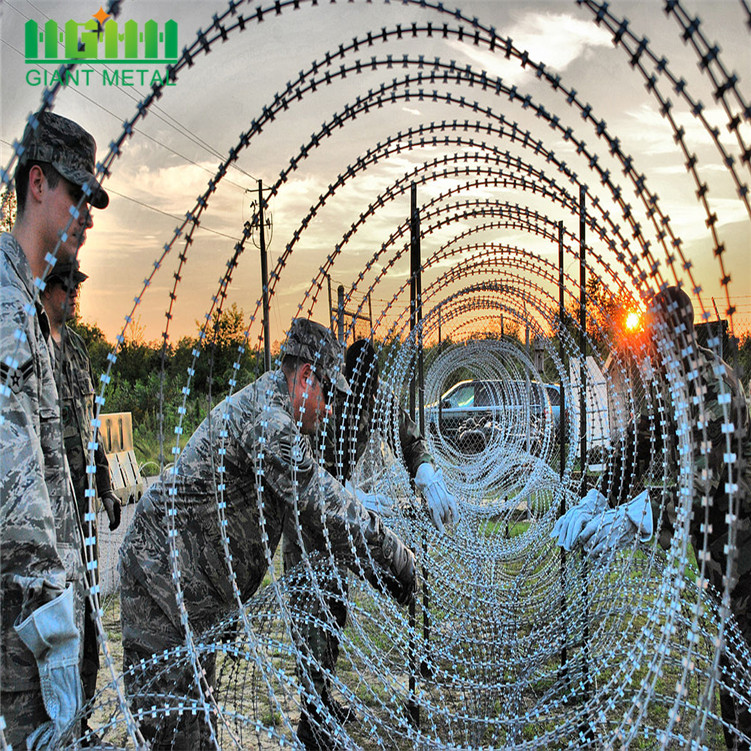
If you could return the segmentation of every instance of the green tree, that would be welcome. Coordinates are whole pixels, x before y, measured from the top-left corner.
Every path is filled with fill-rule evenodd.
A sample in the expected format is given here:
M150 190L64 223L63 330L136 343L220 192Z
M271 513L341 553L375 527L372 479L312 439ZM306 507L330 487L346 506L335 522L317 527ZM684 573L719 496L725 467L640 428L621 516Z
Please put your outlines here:
M738 359L737 373L747 395L751 396L751 333L747 332L740 337L738 344Z
M245 312L233 302L228 308L220 312L215 310L207 327L200 356L196 368L196 387L208 391L210 387L212 399L230 390L230 381L234 377L237 382L235 390L262 373L258 351L250 350L246 338ZM197 320L196 324L199 332L204 328L204 324ZM233 366L238 363L238 369Z
M626 321L629 313L638 310L638 305L629 294L621 291L617 292L610 288L598 277L590 277L586 284L587 300L586 321L589 346L595 349L605 359L612 350L614 345L622 344L628 348L637 344L638 332L629 333L626 329ZM563 325L578 345L580 312L578 301L567 305Z
M97 386L99 377L106 369L107 363L107 355L111 352L112 346L106 339L105 335L101 328L95 323L91 323L84 321L77 315L68 322L69 327L81 336L86 346L91 362L94 375L97 380Z

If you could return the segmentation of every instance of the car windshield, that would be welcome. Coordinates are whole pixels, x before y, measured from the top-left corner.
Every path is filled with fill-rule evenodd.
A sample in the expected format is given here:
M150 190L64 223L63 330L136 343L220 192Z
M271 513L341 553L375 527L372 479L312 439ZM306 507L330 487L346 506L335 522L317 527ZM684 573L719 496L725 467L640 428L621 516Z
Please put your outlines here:
M473 384L468 384L460 387L452 394L447 397L447 399L451 407L458 407L460 408L473 406L474 402L475 390Z
M520 381L477 381L457 385L443 396L443 407L461 409L475 407L488 407L509 405L514 406L522 406L528 404L533 407L538 408L545 405L547 401L544 387L540 383Z
M538 408L546 403L544 393L540 384L536 382L514 381L500 382L493 390L496 394L494 401L500 405L520 406L529 405Z

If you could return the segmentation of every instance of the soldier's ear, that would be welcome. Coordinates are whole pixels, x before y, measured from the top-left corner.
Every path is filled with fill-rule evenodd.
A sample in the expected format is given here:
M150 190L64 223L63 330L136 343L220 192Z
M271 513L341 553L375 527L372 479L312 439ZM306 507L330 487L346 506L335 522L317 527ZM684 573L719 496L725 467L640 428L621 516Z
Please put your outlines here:
M312 367L310 363L305 362L300 365L299 370L301 376L305 382L311 380L313 375L313 371Z
M29 177L27 193L27 200L30 196L34 201L39 202L42 200L43 193L47 186L47 179L42 169L37 163L31 166L29 173Z

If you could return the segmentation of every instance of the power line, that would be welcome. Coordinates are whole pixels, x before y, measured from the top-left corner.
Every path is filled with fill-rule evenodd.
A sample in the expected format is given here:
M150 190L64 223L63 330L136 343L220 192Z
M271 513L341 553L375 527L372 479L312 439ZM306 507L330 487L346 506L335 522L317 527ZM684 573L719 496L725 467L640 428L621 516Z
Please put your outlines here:
M182 222L184 218L158 208L115 190L108 186L106 192L119 196L140 206ZM239 238L211 228L200 222L199 227L209 232L236 242Z
M216 174L211 170L165 144L158 139L139 129L138 131L140 135L156 144L167 151L211 175ZM87 101L93 104L120 122L122 118L100 103L94 100L85 94L79 89L75 88L74 91ZM245 192L247 188L240 184L235 182L229 178L225 178L227 183ZM17 53L21 54L19 50L5 40L1 41ZM170 125L164 118L160 118ZM256 179L249 175L252 179Z
M185 218L172 213L165 211L135 198L112 188L108 184L107 192L143 207L150 210L181 222ZM201 223L200 226L208 232L212 232L216 235L227 238L236 242L237 237L232 236L218 230L212 229ZM13 146L13 144L0 137L0 143L4 143L7 146Z
M225 156L210 144L189 131L186 127L172 116L167 114L162 108L155 104L149 109L154 116L201 148L223 161ZM147 134L142 130L138 130L140 134L173 154L186 161L213 175L212 171L166 145L158 139ZM75 92L89 102L103 110L120 122L122 118L96 101L87 96L79 88L74 88ZM235 163L231 163L229 167L236 170L255 182L259 180ZM136 103L140 102L139 97L119 87L119 91ZM30 16L26 15L6 0L5 4L25 19L30 20ZM2 40L4 44L21 57L25 57L21 51L6 40ZM33 8L38 11L40 16L49 19L50 17L27 0L28 4ZM229 184L246 191L245 187L225 177L225 179ZM86 63L82 60L80 69L96 72L91 66L85 67ZM112 72L112 67L105 65L104 68ZM42 67L36 64L37 69Z
M127 195L107 186L107 192L125 199L142 207L171 218L182 223L183 217L163 210ZM200 222L198 226L206 231L228 239L233 241L237 241L238 237L211 228ZM9 142L4 139L0 138L0 143L12 146Z

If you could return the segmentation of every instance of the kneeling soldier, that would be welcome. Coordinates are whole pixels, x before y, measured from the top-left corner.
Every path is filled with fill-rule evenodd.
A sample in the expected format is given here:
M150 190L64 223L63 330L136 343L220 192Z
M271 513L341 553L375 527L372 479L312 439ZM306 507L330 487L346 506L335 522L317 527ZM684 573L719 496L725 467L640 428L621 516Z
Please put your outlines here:
M215 407L189 440L173 470L166 471L140 501L120 553L121 613L125 671L156 654L186 643L171 564L171 549L178 551L182 597L193 632L201 633L238 607L234 587L245 602L260 586L285 527L296 524L320 536L325 529L333 554L355 572L383 585L401 604L408 602L415 589L414 556L401 541L332 477L317 465L309 440L329 411L327 404L335 389L349 390L340 370L341 348L329 330L311 320L293 319L281 369L264 375ZM189 664L186 669L150 674L141 665L124 677L133 709L152 748L213 748L203 712L147 717L160 696L192 694L193 672ZM226 525L220 530L216 501L223 500ZM204 665L209 685L214 683L213 655ZM227 537L233 570L231 578L223 547L223 536ZM176 530L170 542L167 518Z

